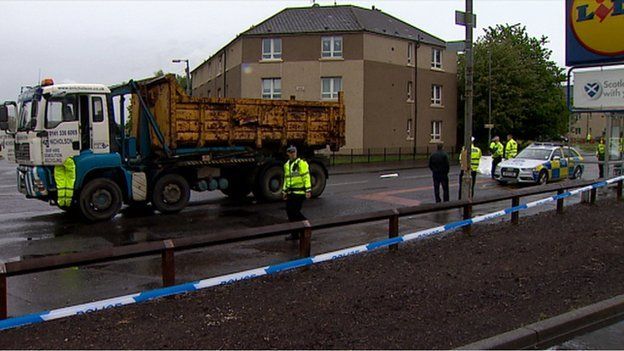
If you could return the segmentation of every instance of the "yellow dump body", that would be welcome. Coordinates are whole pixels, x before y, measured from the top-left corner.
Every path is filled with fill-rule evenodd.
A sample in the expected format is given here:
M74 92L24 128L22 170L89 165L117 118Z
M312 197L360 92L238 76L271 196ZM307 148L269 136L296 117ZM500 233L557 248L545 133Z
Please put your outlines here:
M341 92L338 102L316 102L308 101L189 97L178 84L173 75L167 75L153 80L138 82L143 100L155 118L167 144L171 149L218 146L232 146L236 145L263 148L293 144L306 146L312 149L322 149L329 145L333 151L345 144L345 109ZM139 108L137 97L133 95L132 104L132 116L138 116ZM132 118L132 134L138 138L138 118ZM160 144L153 130L150 137L155 148L160 148Z

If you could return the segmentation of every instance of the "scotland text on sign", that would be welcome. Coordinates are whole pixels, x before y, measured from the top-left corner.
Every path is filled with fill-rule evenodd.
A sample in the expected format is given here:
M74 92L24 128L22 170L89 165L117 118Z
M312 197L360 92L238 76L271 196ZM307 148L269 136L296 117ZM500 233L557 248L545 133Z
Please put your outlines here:
M624 109L624 69L581 72L575 72L574 77L574 107L578 108L601 109L605 110L620 109Z

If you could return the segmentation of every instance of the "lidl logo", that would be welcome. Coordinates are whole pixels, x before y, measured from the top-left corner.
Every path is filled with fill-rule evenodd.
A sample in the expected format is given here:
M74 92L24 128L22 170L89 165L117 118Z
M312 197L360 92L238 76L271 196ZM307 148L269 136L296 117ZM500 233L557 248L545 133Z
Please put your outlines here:
M584 89L585 92L591 100L596 100L600 98L602 94L602 85L597 81L592 81L585 84Z
M588 50L594 53L602 55L612 56L624 54L624 0L574 0L570 19L573 31L578 41Z

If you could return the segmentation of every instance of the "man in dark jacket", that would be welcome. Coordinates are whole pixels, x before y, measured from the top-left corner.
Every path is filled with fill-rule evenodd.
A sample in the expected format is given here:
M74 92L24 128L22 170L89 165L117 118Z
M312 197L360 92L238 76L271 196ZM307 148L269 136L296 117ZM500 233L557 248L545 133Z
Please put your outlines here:
M430 156L429 161L429 167L432 172L434 185L434 191L436 203L441 202L439 187L442 185L443 191L443 197L445 202L449 202L449 180L448 176L450 167L450 162L448 154L443 151L443 144L437 144L437 151Z

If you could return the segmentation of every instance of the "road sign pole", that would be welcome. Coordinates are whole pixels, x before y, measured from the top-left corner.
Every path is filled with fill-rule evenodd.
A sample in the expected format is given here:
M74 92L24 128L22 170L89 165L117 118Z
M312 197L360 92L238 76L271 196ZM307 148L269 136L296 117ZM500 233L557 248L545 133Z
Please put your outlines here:
M473 0L466 0L465 4L466 8L465 17L465 33L466 37L465 52L465 97L464 142L466 153L466 157L465 162L461 163L465 166L464 173L462 180L462 198L472 200L471 189L472 185L470 161L471 157L472 141L472 130L473 98L473 71L474 67L473 56Z

